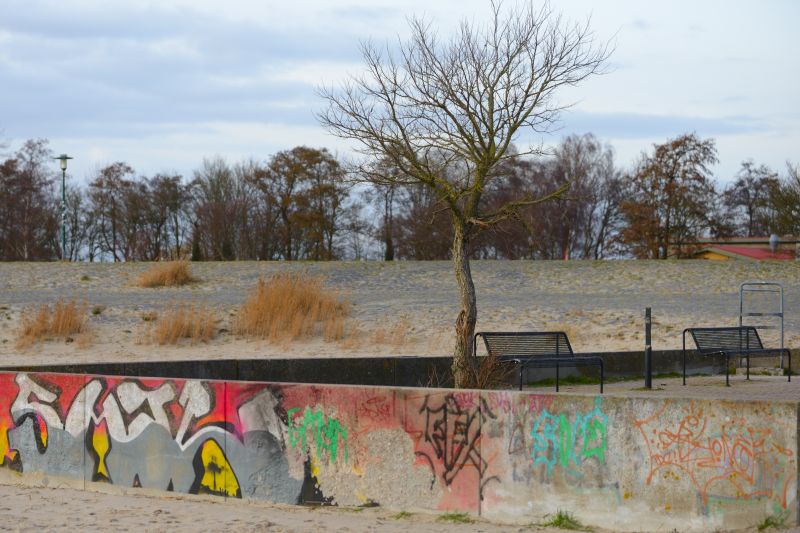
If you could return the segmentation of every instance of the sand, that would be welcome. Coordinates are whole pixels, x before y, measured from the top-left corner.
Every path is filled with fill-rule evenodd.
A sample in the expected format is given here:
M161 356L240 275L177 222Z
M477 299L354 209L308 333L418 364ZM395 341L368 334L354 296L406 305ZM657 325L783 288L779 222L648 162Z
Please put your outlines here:
M304 507L237 500L224 501L219 497L184 495L119 494L99 491L103 486L87 491L70 488L35 487L17 484L0 486L0 530L17 531L95 531L100 530L150 532L234 531L238 533L255 532L283 533L316 532L341 533L379 531L385 533L403 533L409 531L445 533L449 532L518 533L532 531L551 533L564 530L532 524L510 526L490 523L477 518L471 523L455 523L442 520L442 515L430 513L398 513L375 508ZM607 530L594 528L595 533L602 533Z
M356 262L310 263L251 262L192 264L192 272L200 281L184 288L143 289L131 283L147 264L0 263L0 364L147 360L272 357L336 357L382 355L451 355L453 326L457 312L457 289L450 262ZM653 307L653 349L680 348L683 327L738 325L739 283L754 280L777 281L785 286L786 346L800 347L800 262L630 261L584 262L476 261L472 264L478 299L478 330L566 330L576 352L639 350L644 346L643 308ZM241 338L231 333L231 320L258 280L291 268L324 278L326 285L353 304L347 337L339 342L323 342L320 338L288 344ZM20 351L15 347L21 313L63 298L87 303L90 333L86 339L55 339ZM152 318L183 302L205 306L215 312L217 337L208 343L155 346L148 341ZM752 308L777 308L777 302L752 302ZM767 338L766 345L775 346L778 338Z

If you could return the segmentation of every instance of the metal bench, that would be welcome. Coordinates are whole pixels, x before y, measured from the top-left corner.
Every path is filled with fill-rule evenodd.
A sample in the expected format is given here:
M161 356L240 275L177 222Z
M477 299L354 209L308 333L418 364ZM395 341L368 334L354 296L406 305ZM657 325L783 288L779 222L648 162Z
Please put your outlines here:
M789 349L769 349L764 347L756 328L751 326L733 327L688 328L683 331L683 384L686 385L686 334L689 333L693 339L699 353L703 355L725 355L726 385L729 385L729 364L731 357L745 357L747 369L746 379L749 380L750 362L750 356L763 356L788 355L788 381L791 381L791 353Z
M556 391L559 392L559 371L561 366L600 366L600 392L603 393L604 377L603 359L598 356L575 356L567 336L565 332L477 332L475 336L473 346L474 354L477 355L478 336L482 338L488 354L506 362L513 362L519 365L519 389L522 390L524 370L529 367L544 368L556 368Z

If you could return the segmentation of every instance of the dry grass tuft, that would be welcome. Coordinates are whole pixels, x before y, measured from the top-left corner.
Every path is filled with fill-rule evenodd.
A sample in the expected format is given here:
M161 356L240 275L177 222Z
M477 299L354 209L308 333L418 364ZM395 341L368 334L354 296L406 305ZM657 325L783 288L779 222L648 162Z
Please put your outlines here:
M411 328L410 323L406 318L402 318L389 328L379 328L374 331L372 337L373 344L385 345L389 345L397 347L404 345L408 340Z
M90 329L78 334L75 340L76 346L80 349L85 349L90 347L95 339L94 333Z
M339 346L344 350L353 351L361 348L365 339L365 334L362 328L362 324L357 321L353 321L349 321L343 335L343 339L339 342Z
M493 355L488 355L480 358L477 366L473 365L470 374L470 381L467 385L467 388L482 389L492 389L507 388L512 376L515 372L515 366L507 362L500 361L498 357Z
M233 323L233 332L238 334L276 341L292 341L321 334L326 341L341 341L346 335L346 320L350 313L349 303L337 297L335 293L325 289L321 278L295 273L282 273L274 276L267 281L261 280L239 311Z
M139 275L135 282L136 286L148 288L182 286L194 281L196 281L191 275L188 262L184 260L158 263L146 271Z
M18 333L16 347L20 349L26 349L37 342L56 337L62 337L66 340L72 341L70 336L86 332L87 307L85 303L77 304L74 300L67 302L60 300L51 307L45 303L33 314L24 311L21 317L21 326Z
M474 389L508 389L516 370L515 365L500 361L497 356L489 355L470 359L470 369L467 382L463 388ZM431 364L426 381L419 381L420 386L432 388L450 388L454 386L454 381L451 367L441 370Z
M191 306L185 305L173 309L163 314L155 323L149 341L161 345L170 344L174 345L183 339L190 339L192 344L199 342L207 342L215 337L215 317L213 312L206 308L199 306Z

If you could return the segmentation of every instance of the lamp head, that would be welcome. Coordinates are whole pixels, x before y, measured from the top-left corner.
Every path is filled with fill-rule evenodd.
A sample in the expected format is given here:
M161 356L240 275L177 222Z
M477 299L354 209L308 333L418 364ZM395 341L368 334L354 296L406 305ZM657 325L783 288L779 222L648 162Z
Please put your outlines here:
M63 172L67 169L67 160L72 159L74 159L66 154L61 154L61 155L53 159L59 160L60 162L60 167Z
M769 239L769 245L772 252L775 253L777 249L780 242L780 237L776 234L772 234Z

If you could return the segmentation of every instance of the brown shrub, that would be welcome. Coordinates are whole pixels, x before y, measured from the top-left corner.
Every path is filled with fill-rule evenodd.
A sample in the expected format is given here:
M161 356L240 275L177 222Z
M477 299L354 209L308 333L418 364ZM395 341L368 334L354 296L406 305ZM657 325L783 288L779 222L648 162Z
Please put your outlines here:
M516 369L515 365L504 362L494 355L489 355L476 358L471 358L467 382L463 387L470 389L504 389L509 388L509 384ZM428 387L448 388L453 386L453 377L450 367L443 373L439 373L434 366L430 368L427 382L421 384Z
M92 345L95 338L94 332L87 330L77 335L75 340L76 346L80 349L85 349Z
M515 371L515 366L506 362L501 361L497 356L490 355L479 358L478 366L472 365L471 370L472 370L467 388L484 389L490 389L507 388L510 380Z
M389 328L379 328L374 331L372 337L373 344L386 345L391 345L397 347L404 345L407 342L410 330L410 324L408 320L404 318L402 318Z
M24 349L38 342L54 337L62 337L66 339L73 335L86 332L87 307L85 303L77 304L74 300L67 302L60 300L51 307L46 304L41 305L35 313L23 312L16 345L18 349Z
M188 262L184 260L179 261L171 261L156 264L149 269L138 276L135 282L136 286L148 288L175 286L182 286L196 280L191 276Z
M177 344L182 339L190 339L192 344L199 342L207 342L215 337L215 320L214 313L208 309L201 306L185 305L175 308L165 313L156 321L152 331L150 341L160 345Z
M343 332L343 336L339 344L342 349L347 350L355 350L361 348L365 339L365 335L359 322L350 320Z
M267 281L259 280L258 284L239 311L233 325L234 333L266 339L273 341L282 340L292 341L321 334L326 341L337 341L343 339L346 333L346 319L351 311L349 303L340 299L332 292L325 289L321 278L295 273L282 273L274 276Z

